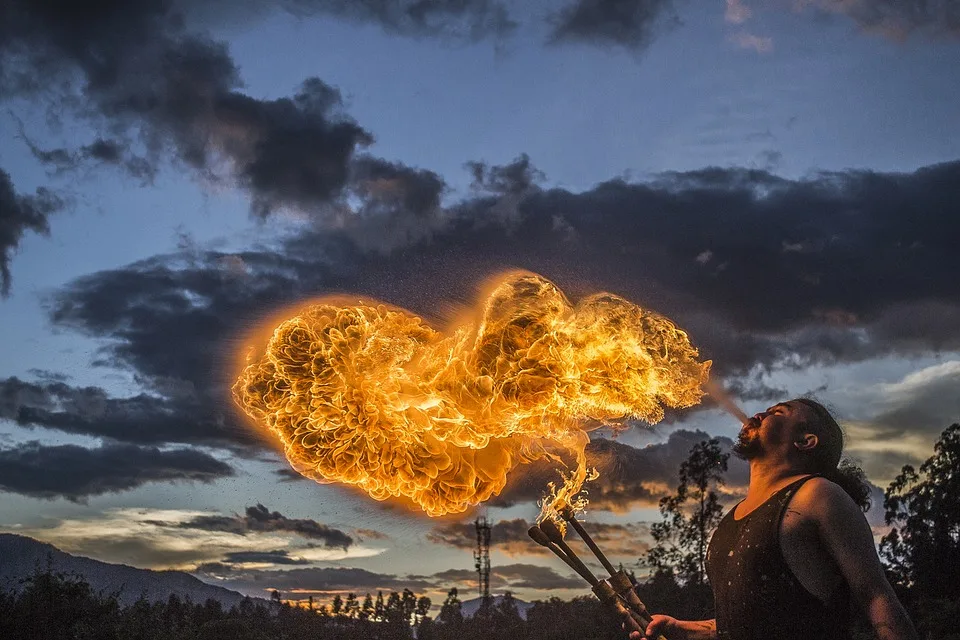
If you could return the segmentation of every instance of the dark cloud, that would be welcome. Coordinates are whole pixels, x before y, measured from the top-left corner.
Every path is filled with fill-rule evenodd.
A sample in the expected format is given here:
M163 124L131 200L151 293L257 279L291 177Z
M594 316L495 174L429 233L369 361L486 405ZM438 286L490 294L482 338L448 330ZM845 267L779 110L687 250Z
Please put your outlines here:
M310 561L296 558L290 556L288 551L284 550L276 550L272 551L243 551L227 553L221 562L232 565L257 564L296 565L302 565L311 564ZM203 570L201 567L197 570Z
M322 541L326 547L338 547L346 550L354 543L353 538L344 532L311 519L299 519L289 518L258 503L257 505L246 508L244 515L237 514L230 516L208 515L196 517L178 525L183 528L198 529L212 531L222 531L242 535L252 532L290 532L314 540Z
M362 528L355 529L356 536L360 539L367 539L382 540L389 539L390 536L377 530Z
M646 48L658 33L670 24L677 21L671 0L576 0L551 17L552 31L550 39L552 43L575 42L605 46L617 46L636 51Z
M796 6L803 7L811 5L824 11L846 14L865 30L879 33L898 40L902 40L916 33L956 37L960 37L960 5L950 0L936 0L929 2L918 2L914 0L857 0L839 3L835 0L803 0Z
M584 588L584 583L581 578L561 575L550 567L521 563L491 566L490 587L497 590L525 588L547 590ZM451 569L428 576L418 576L435 582L437 587L451 584L476 585L478 580L477 572L465 569Z
M591 510L606 510L616 512L626 512L639 506L654 508L662 497L673 493L678 482L678 471L681 463L687 459L693 446L713 437L704 432L679 429L670 434L666 442L638 448L605 438L593 439L586 448L588 465L597 468L600 474L598 479L585 485ZM535 463L516 473L509 481L504 493L490 501L490 505L505 507L524 502L533 502L542 498L548 482L558 480L554 464ZM725 477L727 490L733 497L745 489L748 479L748 466L742 461L732 456L729 461L729 469ZM728 438L719 438L722 450L729 451L734 443Z
M282 468L274 471L274 472L279 478L279 482L288 483L286 482L306 481L310 479L290 468Z
M960 418L960 361L950 360L913 372L898 382L879 384L871 390L875 395L866 405L872 408L870 418L849 424L848 430L848 453L861 464L868 477L879 482L889 482L900 472L903 465L910 464L917 466L932 453L931 445L946 428ZM878 442L891 443L885 447L877 446Z
M581 578L560 575L553 568L529 564L518 563L507 565L499 565L491 568L491 577L499 582L491 581L491 586L516 589L522 588L550 590L559 589L574 589L583 588L584 584Z
M886 407L880 414L869 421L877 430L875 438L886 440L897 441L908 435L920 433L937 436L960 417L960 396L957 392L960 387L960 361L951 361L913 373L900 383L885 385L883 393Z
M198 450L184 449L166 451L151 447L142 447L125 444L107 444L91 449L75 445L44 446L37 442L29 442L12 448L0 450L0 489L33 497L49 499L62 497L72 501L80 501L88 497L132 489L151 482L192 481L209 482L235 474L230 466Z
M0 418L11 420L24 427L38 427L138 444L184 443L215 446L250 447L258 445L260 441L247 430L234 423L225 421L223 413L198 401L195 396L172 393L162 396L143 393L127 398L111 398L103 389L96 387L75 387L56 379L47 378L35 383L12 377L0 380Z
M360 249L387 252L395 248L403 248L428 239L445 221L445 214L441 207L441 198L446 188L446 182L436 173L364 155L353 163L348 194L356 199L356 204L345 215L342 225L345 232Z
M532 542L527 533L528 529L532 524L521 518L509 520L501 520L491 526L491 544L494 548L509 553L540 553L539 548ZM474 522L453 522L434 527L427 535L427 539L438 544L443 544L466 550L475 548L477 536Z
M93 128L111 131L110 138L99 137L79 149L34 150L35 157L61 170L87 160L123 165L143 177L151 177L154 166L169 155L204 178L243 188L251 194L253 212L261 218L284 206L316 212L338 196L347 179L354 149L372 142L372 136L343 113L339 91L315 77L305 80L293 97L262 101L240 92L239 73L224 43L187 29L182 16L170 2L101 2L80 11L74 3L13 2L7 11L0 32L0 90L7 96L17 95L55 102L56 110L87 120Z
M21 123L21 139L25 141L33 157L46 167L53 176L57 176L86 167L102 165L112 166L121 168L129 175L140 180L145 184L150 183L156 175L156 167L146 158L133 154L128 144L122 141L97 138L92 142L74 149L62 148L45 149L36 144L25 132Z
M510 195L521 196L529 193L537 187L547 177L540 170L535 167L527 154L521 154L517 159L505 165L493 165L480 161L471 161L466 163L465 167L472 176L471 188L476 191L485 192L502 196Z
M610 557L624 555L635 558L646 547L645 528L641 525L588 522L586 526L591 536ZM544 555L552 557L552 552L532 541L528 534L528 530L534 523L521 518L509 520L501 520L491 527L491 547L509 555ZM449 523L437 526L427 534L427 539L438 544L443 544L464 550L474 549L476 545L476 530L473 522Z
M25 232L30 231L45 235L49 234L49 226L48 217L63 208L64 204L62 199L46 188L38 188L34 195L23 195L17 193L8 173L0 168L0 297L6 297L10 294L11 278L10 263L14 252L18 246Z
M199 577L215 578L217 584L229 588L250 592L260 590L278 589L282 591L313 592L361 592L383 590L400 590L407 588L419 592L425 591L435 586L432 581L423 577L412 577L406 578L391 574L381 574L358 568L308 568L270 571L266 570L247 570L222 564L205 564L202 570L197 571Z
M289 10L299 14L322 13L357 22L376 24L389 33L418 37L428 36L459 40L476 41L490 36L502 38L513 32L518 25L510 18L505 4L495 0L433 0L426 2L422 0L354 0L346 3L341 0L286 0L284 6Z

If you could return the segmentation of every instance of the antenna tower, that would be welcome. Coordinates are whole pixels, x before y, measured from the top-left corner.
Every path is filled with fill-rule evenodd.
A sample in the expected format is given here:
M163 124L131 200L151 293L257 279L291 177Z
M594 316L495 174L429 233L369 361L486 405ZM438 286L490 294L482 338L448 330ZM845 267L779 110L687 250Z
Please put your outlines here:
M480 516L475 522L477 538L477 547L474 553L475 563L479 578L479 595L485 603L490 598L489 589L490 559L489 554L491 531L490 524L485 516Z

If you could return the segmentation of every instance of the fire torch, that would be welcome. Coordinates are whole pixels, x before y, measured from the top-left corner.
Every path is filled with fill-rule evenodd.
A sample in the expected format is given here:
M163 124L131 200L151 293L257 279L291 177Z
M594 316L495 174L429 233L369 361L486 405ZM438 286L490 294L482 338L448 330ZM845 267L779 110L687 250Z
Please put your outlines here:
M530 528L528 534L535 542L549 549L592 586L593 592L601 602L622 617L627 628L638 631L643 634L651 618L646 608L633 589L632 583L624 571L616 570L576 518L571 508L567 507L559 510L560 516L574 528L604 567L610 574L610 580L598 579L566 543L559 528L553 521L548 519ZM662 635L657 640L666 640Z

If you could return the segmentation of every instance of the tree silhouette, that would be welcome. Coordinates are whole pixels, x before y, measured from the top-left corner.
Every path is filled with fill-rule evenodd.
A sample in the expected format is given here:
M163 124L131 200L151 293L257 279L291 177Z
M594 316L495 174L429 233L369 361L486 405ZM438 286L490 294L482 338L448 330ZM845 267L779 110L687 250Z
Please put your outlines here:
M948 632L957 637L956 620L960 610L960 529L960 424L953 424L942 433L934 448L934 454L916 470L910 465L905 465L884 494L885 521L893 527L881 540L880 551L893 584L917 621L921 631L929 637L947 637Z
M441 607L437 620L447 628L458 629L463 626L464 618L461 607L461 603L458 597L458 591L455 587L449 590L448 594Z
M658 504L663 520L651 526L651 534L655 543L641 563L654 569L654 575L660 574L661 581L670 575L687 590L686 597L691 599L704 616L712 609L712 597L706 577L706 552L710 537L722 518L723 512L716 489L724 484L723 475L727 469L729 454L721 451L719 441L715 438L698 443L691 448L688 458L681 465L679 471L679 483L674 495L663 497Z
M370 620L374 613L374 607L372 598L370 593L366 593L359 614L359 618L362 620Z

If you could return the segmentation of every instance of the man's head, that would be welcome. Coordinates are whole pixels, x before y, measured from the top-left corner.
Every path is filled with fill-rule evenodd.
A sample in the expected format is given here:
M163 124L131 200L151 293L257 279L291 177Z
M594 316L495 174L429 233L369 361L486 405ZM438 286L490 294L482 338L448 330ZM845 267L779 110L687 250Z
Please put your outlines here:
M757 414L744 425L734 448L735 453L746 460L765 459L786 462L797 466L798 471L818 473L828 473L836 469L839 463L843 446L843 434L837 422L821 404L805 398L799 398L776 404L764 412Z

